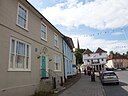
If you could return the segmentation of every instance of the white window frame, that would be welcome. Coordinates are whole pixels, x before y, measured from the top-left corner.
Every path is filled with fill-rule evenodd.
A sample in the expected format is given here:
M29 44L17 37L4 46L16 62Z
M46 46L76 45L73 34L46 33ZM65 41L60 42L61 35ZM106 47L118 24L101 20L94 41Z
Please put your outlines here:
M22 4L18 3L17 12L17 17L16 24L20 27L24 29L28 30L28 12L27 8L25 8ZM18 22L19 9L19 5L20 6L25 10L26 10L26 23L25 27L21 26Z
M9 62L8 71L31 71L31 45L21 40L11 37L10 40L10 45L9 58ZM16 56L16 45L17 41L25 44L25 55L24 68L16 68L16 65L15 67L16 63L15 64ZM12 46L12 40L14 40L15 41L14 52L13 64L12 65L14 67L11 68L11 61L10 63L12 52L11 54ZM26 54L27 50L27 44L29 47L29 52L28 56L29 54L28 58L29 56L28 64L28 68L26 68L26 64L27 60L26 62L27 58L27 52Z
M54 33L54 46L58 48L59 47L58 36L56 33ZM56 38L57 38L57 43L55 43ZM57 37L55 38L55 37Z
M45 26L46 29L46 32L45 33L46 33L46 38L43 38L41 34L41 39L47 41L47 27L46 24L44 24L43 22L41 22L41 26L43 25L43 26ZM40 32L42 32L40 28ZM42 27L41 28L42 28ZM41 33L42 34L42 33Z
M61 71L61 62L62 64L61 60L61 56L57 55L55 55L54 58L54 65L55 63L54 69L55 67L54 71L60 71ZM58 70L56 68L56 63L58 63L58 65L59 63ZM58 61L58 59L59 59L59 60Z

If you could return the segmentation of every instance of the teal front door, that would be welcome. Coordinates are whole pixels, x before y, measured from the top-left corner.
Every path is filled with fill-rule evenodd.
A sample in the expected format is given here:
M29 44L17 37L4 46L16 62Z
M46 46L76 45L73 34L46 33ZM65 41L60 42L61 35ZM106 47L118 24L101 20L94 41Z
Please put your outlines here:
M41 77L44 78L47 76L46 63L46 56L41 56Z

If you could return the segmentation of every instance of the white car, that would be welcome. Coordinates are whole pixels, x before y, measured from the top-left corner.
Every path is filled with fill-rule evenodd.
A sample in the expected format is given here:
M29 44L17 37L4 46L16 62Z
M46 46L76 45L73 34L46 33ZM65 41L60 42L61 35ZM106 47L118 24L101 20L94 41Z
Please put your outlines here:
M114 71L103 71L100 75L101 82L104 86L105 83L114 83L118 85L119 85L119 81L118 77L115 73Z

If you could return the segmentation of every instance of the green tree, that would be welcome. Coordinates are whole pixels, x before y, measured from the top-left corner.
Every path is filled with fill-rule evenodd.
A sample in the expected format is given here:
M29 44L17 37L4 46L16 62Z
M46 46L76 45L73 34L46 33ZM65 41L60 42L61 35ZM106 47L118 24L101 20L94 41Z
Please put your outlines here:
M76 64L78 65L79 64L83 64L83 58L82 53L86 50L84 49L76 49L75 53L76 59Z
M120 53L117 52L114 54L118 55L122 55Z
M128 55L128 50L126 53L127 57Z
M113 50L112 52L111 50L109 54L114 54Z

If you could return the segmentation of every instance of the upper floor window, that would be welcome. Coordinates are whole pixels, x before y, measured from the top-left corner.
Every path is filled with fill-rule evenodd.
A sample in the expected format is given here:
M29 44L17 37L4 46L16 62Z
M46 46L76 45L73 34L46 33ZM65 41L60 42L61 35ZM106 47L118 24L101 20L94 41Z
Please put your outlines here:
M41 23L41 37L43 40L47 40L47 28L45 24Z
M11 38L10 44L11 42L10 49L10 54L9 57L10 55L9 60L9 70L14 71L30 71L30 45L29 44L14 38Z
M87 62L90 62L90 60L87 60Z
M54 46L58 47L58 35L56 34L54 34Z
M18 3L18 7L17 20L17 24L21 27L25 29L27 29L27 23L28 11L23 5L19 4Z
M90 54L87 55L90 56Z

